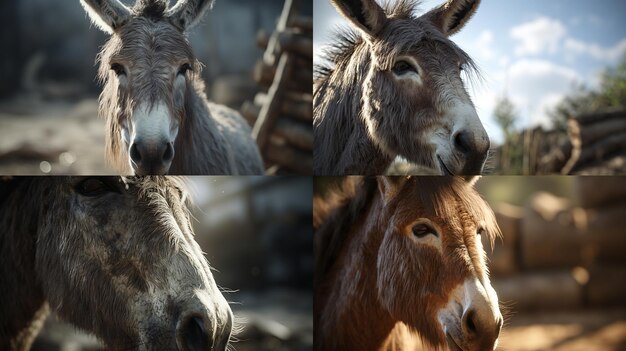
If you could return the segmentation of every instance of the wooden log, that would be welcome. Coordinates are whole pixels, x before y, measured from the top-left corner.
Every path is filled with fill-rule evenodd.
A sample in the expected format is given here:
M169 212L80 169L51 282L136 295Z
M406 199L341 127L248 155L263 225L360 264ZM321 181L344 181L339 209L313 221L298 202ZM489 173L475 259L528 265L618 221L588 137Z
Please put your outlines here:
M585 301L587 305L594 307L602 307L619 305L623 306L626 293L626 280L623 278L626 277L626 265L593 265L588 270L589 280L585 286Z
M259 148L262 152L271 131L279 115L282 95L287 88L292 69L292 58L290 54L284 53L281 57L279 62L275 78L268 92L268 102L264 104L261 110L253 128L252 134L256 141Z
M582 229L590 238L588 245L583 248L583 257L585 262L624 263L626 263L626 232L626 200L624 202L610 206L585 210L585 221Z
M626 202L626 177L588 176L584 177L575 177L575 191L577 200L580 205L585 208L602 207L613 204L617 202Z
M304 36L294 31L287 30L285 31L276 33L278 42L277 49L282 52L290 52L310 60L313 56L313 44L312 39Z
M568 161L571 157L572 148L572 144L569 142L553 149L547 154L541 157L539 161L538 174L551 174L560 173Z
M269 142L264 152L265 159L271 163L276 163L285 168L289 169L298 174L307 175L312 174L312 169L313 165L312 154L310 153L300 151L284 143L279 142L273 138Z
M495 276L510 275L518 270L517 263L517 254L519 247L518 241L521 222L523 214L523 209L518 207L502 203L494 206L494 212L499 226L502 232L502 238L495 238L493 249L486 235L481 239L489 260L489 268L492 275Z
M309 94L300 94L286 93L283 98L283 102L281 106L281 114L309 123L312 121L312 105L310 100L310 96L305 96ZM256 105L261 106L267 102L267 94L263 93L257 93L255 97L254 102Z
M246 120L250 126L254 126L255 122L258 117L261 107L256 105L252 102L248 101L244 101L240 109L240 112L242 115Z
M280 118L276 123L274 130L274 134L286 140L291 145L306 151L312 151L313 147L313 133L311 124L307 124L293 121L284 118Z
M312 33L313 27L313 19L309 16L295 15L290 18L288 22L287 27L296 28L303 32L304 33Z
M610 109L600 112L585 114L578 116L574 118L580 124L589 124L608 119L622 119L626 118L626 111L622 108L613 108L615 109Z
M267 46L269 41L270 36L267 32L263 30L259 30L256 35L256 46L262 49L266 49Z
M311 64L307 67L296 67L293 71L293 76L288 81L288 90L302 92L312 92L312 71ZM256 82L261 85L267 86L271 85L277 72L277 68L267 64L263 61L258 61L253 70L253 77Z
M524 269L530 269L564 267L571 267L581 263L583 255L583 248L590 240L581 229L581 220L579 211L570 211L569 204L565 199L558 198L550 194L541 192L535 195L525 207L521 223L520 242L520 266Z
M571 270L559 270L557 271L519 274L509 278L493 279L492 284L498 295L498 299L504 303L513 306L516 311L549 310L568 309L581 307L583 302L583 287L573 274Z
M584 164L602 161L608 154L622 150L626 151L626 132L623 132L611 135L587 147L583 146L576 163L572 170L574 171L582 168Z
M580 130L579 134L583 148L588 145L614 134L626 132L626 114L620 116L617 118L611 118L600 120L594 123L586 124L581 124L579 120L575 119L570 119L568 122L568 128L575 128Z

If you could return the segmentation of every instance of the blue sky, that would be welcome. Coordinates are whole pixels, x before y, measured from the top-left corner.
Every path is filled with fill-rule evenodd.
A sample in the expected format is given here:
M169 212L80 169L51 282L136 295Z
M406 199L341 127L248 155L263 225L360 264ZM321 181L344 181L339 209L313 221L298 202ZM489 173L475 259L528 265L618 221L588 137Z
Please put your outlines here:
M478 111L489 134L496 143L502 140L501 132L493 120L492 112L496 99L506 92L516 105L519 118L517 128L539 125L550 126L545 110L552 107L578 83L592 88L597 86L599 73L606 67L615 65L626 52L626 0L483 0L476 14L461 32L451 38L477 62L485 79L484 83L470 86L469 90ZM332 29L346 24L327 0L314 0L314 47L317 61L320 48L331 39ZM420 8L424 11L439 5L443 0L424 0Z

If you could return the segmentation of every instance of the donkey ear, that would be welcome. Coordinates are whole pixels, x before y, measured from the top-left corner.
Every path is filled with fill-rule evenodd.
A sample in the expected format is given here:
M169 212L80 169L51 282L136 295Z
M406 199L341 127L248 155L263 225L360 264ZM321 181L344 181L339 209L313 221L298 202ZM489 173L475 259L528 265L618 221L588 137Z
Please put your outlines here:
M211 9L214 3L214 0L179 0L174 7L173 7L166 12L165 16L168 17L173 24L183 30L189 29L199 22L205 12Z
M383 27L387 20L387 17L383 9L377 4L375 0L331 0L331 2L341 15L348 20L351 24L355 26L368 37L375 37Z
M103 31L107 33L112 34L114 30L120 27L131 15L131 10L118 0L80 0L80 2L94 24Z
M439 28L444 35L450 36L460 31L465 24L473 15L476 11L480 3L480 0L448 0L446 3L430 11L421 17L429 21Z
M407 176L377 176L378 187L385 204L386 204L397 195L400 190L406 182L408 178Z
M474 176L461 176L470 187L473 187L480 178L482 176L476 175L472 175Z

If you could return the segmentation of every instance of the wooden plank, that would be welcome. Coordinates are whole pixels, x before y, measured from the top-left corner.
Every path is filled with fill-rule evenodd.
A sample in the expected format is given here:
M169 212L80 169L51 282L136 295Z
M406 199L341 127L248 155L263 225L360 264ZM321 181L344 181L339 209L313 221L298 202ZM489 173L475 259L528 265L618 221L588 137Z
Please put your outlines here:
M270 133L279 115L281 103L281 97L285 90L291 74L292 66L292 59L291 54L285 53L280 58L273 83L268 92L268 102L263 105L252 131L252 135L255 139L259 148L262 153Z
M307 175L312 174L313 160L310 152L303 152L283 143L282 144L272 139L268 144L264 154L264 156L269 163L276 163L285 168L287 168L298 174Z

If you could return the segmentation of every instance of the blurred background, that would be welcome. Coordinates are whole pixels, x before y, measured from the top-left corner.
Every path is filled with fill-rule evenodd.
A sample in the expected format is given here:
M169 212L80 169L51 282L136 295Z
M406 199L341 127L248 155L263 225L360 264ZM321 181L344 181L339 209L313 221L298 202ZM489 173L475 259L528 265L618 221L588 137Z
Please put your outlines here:
M197 221L193 222L196 238L213 269L214 278L219 286L226 290L225 294L242 329L233 345L237 351L312 350L312 286L313 272L311 211L312 181L310 177L188 177L189 185L196 207L192 212ZM103 350L94 337L83 334L70 325L59 321L51 315L33 347L33 351L74 351Z
M494 247L485 239L483 243L488 257L492 284L498 295L505 322L497 350L516 351L538 351L542 350L565 351L611 351L626 350L626 208L626 177L587 176L583 177L559 176L484 176L477 182L476 188L494 211L503 235L496 240ZM315 177L315 196L323 194L341 181L340 177Z
M0 174L115 174L104 162L104 121L97 115L97 98L101 88L96 81L96 55L109 36L92 25L78 0L22 0L0 2ZM267 96L266 91L273 82L279 57L286 51L306 62L311 73L312 8L310 0L217 0L202 22L190 31L189 38L196 56L204 65L202 76L206 83L208 98L238 110L248 101L244 115L252 127L255 124L260 108L273 100L282 106L282 97ZM304 89L291 89L297 103L280 110L281 115L294 115L305 121L310 120L310 106L311 74L300 78L298 87L306 86L309 94L297 94ZM297 125L277 137L281 141L306 128L306 121ZM274 37L285 32L289 37L280 42L284 46L268 45ZM264 129L271 130L265 133L274 136L275 115ZM273 151L280 158L293 149ZM308 46L309 58L304 60L308 52L302 50L303 40ZM131 7L136 0L120 0ZM309 113L301 112L303 103L307 104ZM278 162L272 159L267 162L268 168ZM296 169L288 173L303 169L301 165L296 163ZM285 79L296 79L290 74L285 74ZM264 99L255 99L255 95L263 95ZM170 0L170 7L177 1ZM252 100L264 100L253 104Z
M531 177L494 176L480 178L477 188L494 210L503 235L502 239L497 240L492 252L488 243L483 243L488 252L492 282L502 304L506 321L500 343L502 350L626 350L626 237L626 177L599 177L595 176L577 177L551 176Z
M584 0L482 1L475 15L460 32L450 38L475 60L481 70L483 81L468 85L470 95L492 141L493 151L488 164L488 173L497 174L626 174L626 26L625 22L626 2L619 0L588 1ZM327 1L314 1L314 63L323 62L323 47L332 41L334 31L348 24ZM444 0L423 0L420 7L421 13L442 4Z

